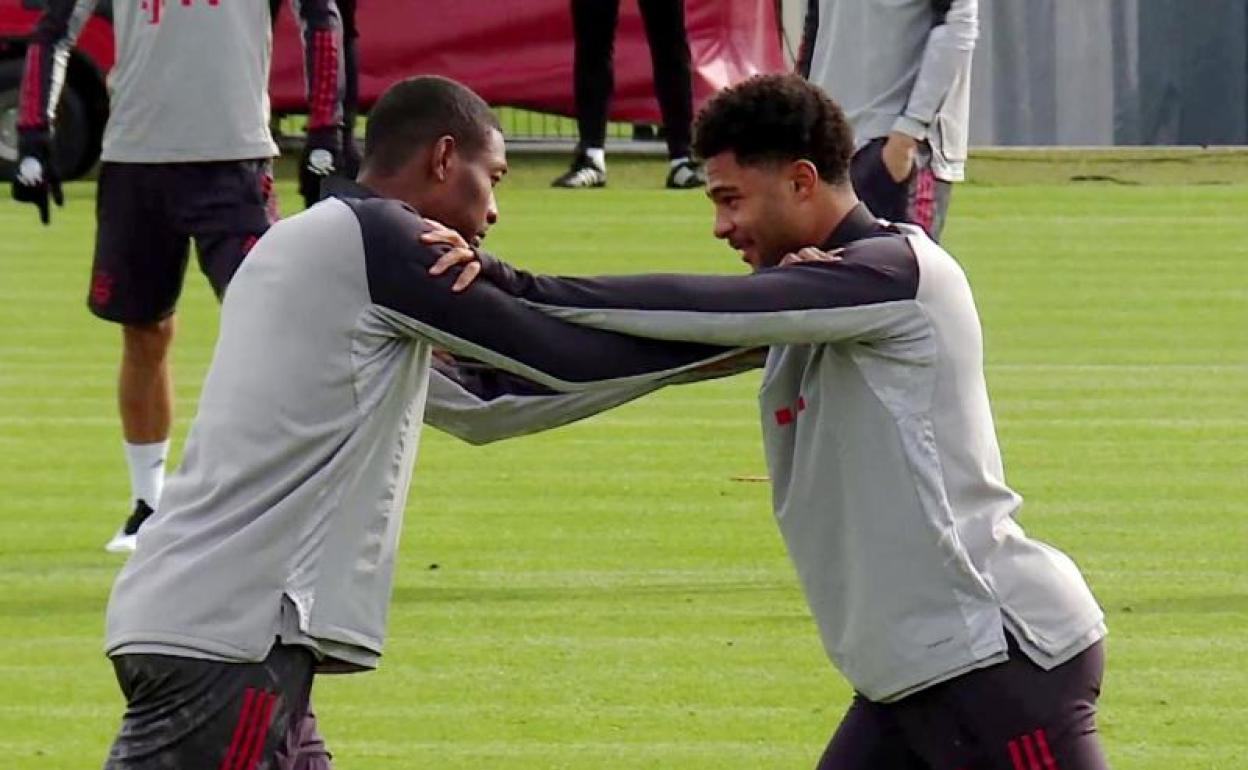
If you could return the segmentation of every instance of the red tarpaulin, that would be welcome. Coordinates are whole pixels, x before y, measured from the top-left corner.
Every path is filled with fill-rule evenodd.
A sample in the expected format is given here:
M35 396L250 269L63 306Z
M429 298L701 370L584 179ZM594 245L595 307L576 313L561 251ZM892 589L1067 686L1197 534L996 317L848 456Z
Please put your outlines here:
M573 114L572 72L573 42L569 0L360 0L358 13L361 103L367 108L388 85L404 77L423 74L445 75L469 85L491 104L518 106L567 115ZM719 89L757 73L783 70L786 65L781 49L774 0L686 0L686 21L693 61L695 108ZM610 119L629 122L660 122L653 90L649 54L636 0L622 0L615 50L615 89ZM287 113L303 110L302 63L294 19L286 8L279 21L272 73L273 108Z

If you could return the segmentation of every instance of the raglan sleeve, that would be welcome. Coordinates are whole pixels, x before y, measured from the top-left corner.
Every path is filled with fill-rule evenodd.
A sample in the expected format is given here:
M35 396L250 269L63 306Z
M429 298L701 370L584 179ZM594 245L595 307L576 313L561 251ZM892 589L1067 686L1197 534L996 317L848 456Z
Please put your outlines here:
M97 0L49 0L43 13L37 22L26 51L23 75L19 91L17 126L19 133L42 132L47 133L55 122L56 110L65 78L70 52L95 8Z
M633 401L665 386L730 376L762 366L764 356L752 350L718 364L662 378L650 379L631 384L565 393L544 387L516 375L475 362L448 362L436 359L432 368L424 419L426 423L469 443L480 444L531 434L567 425Z
M334 0L291 0L299 23L304 54L305 87L308 105L308 129L309 141L319 139L322 133L336 135L343 121L344 75L343 40L343 27L341 17Z
M636 388L639 396L645 387L731 357L740 352L729 347L685 342L658 341L615 331L600 330L560 320L490 282L479 280L461 294L451 291L454 275L430 276L428 269L446 248L421 242L419 236L425 227L416 212L393 200L369 199L350 202L360 225L373 325L397 337L418 338L444 350L520 376L544 388L565 392L607 387Z
M927 139L928 128L960 74L968 70L978 35L978 0L948 0L939 4L934 0L937 16L936 23L929 33L917 77L903 113L894 124L894 129L920 140Z
M873 342L916 335L928 326L917 303L918 261L906 237L892 236L856 241L844 249L841 261L800 264L763 270L747 276L674 275L670 274L576 278L541 276L522 271L488 255L482 255L483 276L496 287L551 316L589 327L647 338L741 348L788 344L856 342Z

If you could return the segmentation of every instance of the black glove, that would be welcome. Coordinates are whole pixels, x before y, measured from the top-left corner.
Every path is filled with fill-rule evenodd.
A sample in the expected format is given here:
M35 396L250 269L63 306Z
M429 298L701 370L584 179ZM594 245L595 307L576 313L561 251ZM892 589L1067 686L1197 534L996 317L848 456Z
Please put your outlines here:
M64 203L60 179L53 156L50 133L47 129L20 129L18 139L18 164L12 184L12 196L15 200L34 204L38 209L41 222L46 226L50 223L49 197L58 207L62 207Z
M299 191L308 208L321 199L321 186L324 179L332 174L339 173L341 168L341 154L339 128L333 126L308 130L303 151L301 155L299 173Z

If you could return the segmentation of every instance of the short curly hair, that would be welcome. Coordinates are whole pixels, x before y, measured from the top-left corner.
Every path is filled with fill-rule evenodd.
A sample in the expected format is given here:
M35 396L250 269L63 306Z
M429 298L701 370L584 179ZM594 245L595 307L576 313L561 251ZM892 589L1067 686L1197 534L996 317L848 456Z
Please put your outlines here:
M852 131L841 109L818 87L793 74L770 74L752 77L719 93L708 102L698 115L694 127L693 151L700 159L707 159L724 152L733 152L738 162L744 165L779 161L808 160L814 164L822 180L833 185L848 182L848 169L854 146Z

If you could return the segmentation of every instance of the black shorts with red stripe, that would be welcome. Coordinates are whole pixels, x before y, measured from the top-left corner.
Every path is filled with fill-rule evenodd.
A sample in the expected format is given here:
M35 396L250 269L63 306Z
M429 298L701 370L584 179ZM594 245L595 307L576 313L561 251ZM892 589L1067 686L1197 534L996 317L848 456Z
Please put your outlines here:
M890 703L876 703L857 694L819 763L818 770L1108 770L1094 719L1104 665L1103 642L1098 642L1065 663L1046 672L1025 656L1011 637L1009 641L1009 661L974 671Z
M202 768L206 770L288 770L292 768L329 768L329 758L308 705L315 658L303 647L275 645L266 660L256 663L232 663L153 654L118 655L113 660L116 675L128 705L104 770L157 770Z
M231 161L139 164L105 162L100 168L97 196L97 231L88 306L100 318L124 324L151 324L173 313L183 285L191 240L195 241L199 266L219 298L250 249L278 217L270 162L264 159Z
M877 138L866 144L856 152L851 161L850 175L855 192L873 214L888 221L915 224L923 228L933 240L939 241L947 215L952 192L952 183L936 178L931 168L931 149L922 142L910 177L900 182L895 181L884 164L882 154L885 138Z

